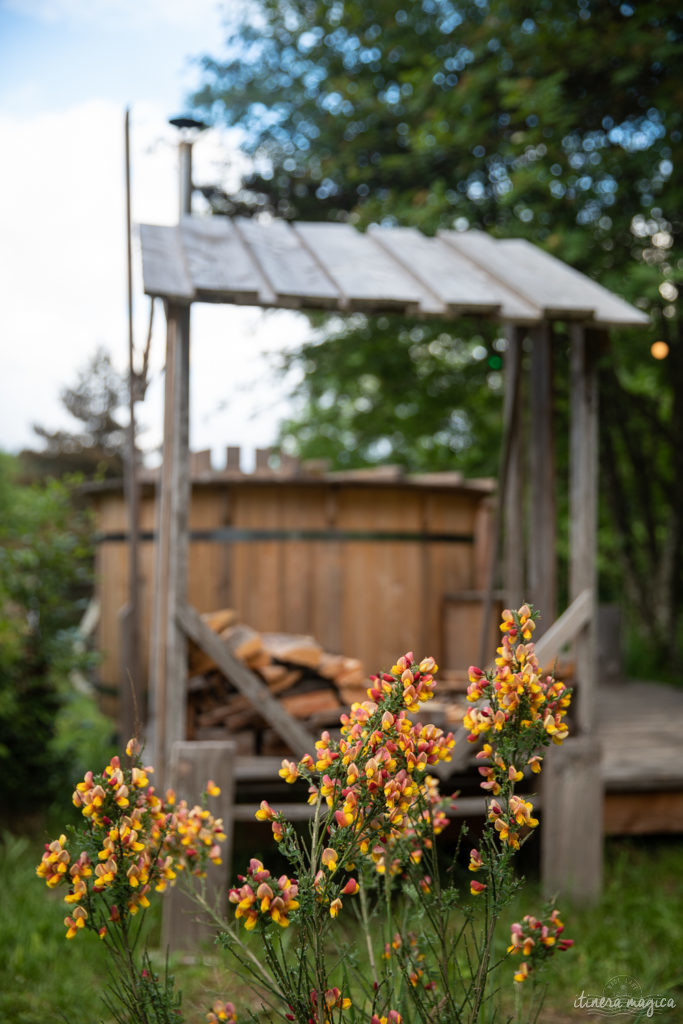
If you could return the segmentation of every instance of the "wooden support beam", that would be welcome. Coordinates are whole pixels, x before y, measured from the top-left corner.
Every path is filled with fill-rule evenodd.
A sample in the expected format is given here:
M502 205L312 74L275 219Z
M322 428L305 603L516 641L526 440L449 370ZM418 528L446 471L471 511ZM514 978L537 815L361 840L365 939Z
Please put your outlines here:
M531 420L529 432L530 461L530 477L528 568L528 598L541 613L535 636L540 637L555 620L557 612L557 570L556 485L553 410L553 377L552 324L546 322L530 330L532 342L530 396Z
M519 567L523 565L523 521L521 491L516 489L521 478L517 458L520 448L521 396L521 374L523 329L513 326L506 326L506 346L504 421L496 499L491 525L490 566L482 613L479 653L479 663L483 668L489 656L488 643L490 624L504 521L506 525L504 556L504 586L514 604L516 593L523 591L523 570L520 578Z
M185 637L177 622L177 608L186 601L188 536L187 532L189 497L189 375L190 307L169 304L166 309L167 333L164 408L163 458L157 494L157 539L153 602L153 630L150 658L150 689L151 705L149 742L153 749L160 787L164 785L173 742L185 739L185 698L187 667L187 653Z
M177 610L177 621L187 635L212 658L214 662L240 693L247 697L252 705L299 757L314 750L314 738L303 725L290 715L273 695L259 677L234 656L220 639L203 621L197 612L184 603Z
M235 743L227 741L210 741L194 742L180 741L173 744L168 775L170 784L179 799L185 799L191 807L198 804L209 780L213 780L220 788L220 796L210 799L209 808L215 818L222 818L226 840L222 847L222 865L207 864L206 896L209 903L223 918L227 911L227 894L231 867L234 828L233 811L235 796ZM162 948L187 951L196 949L202 941L209 942L215 938L215 928L201 919L199 908L183 890L180 883L163 896Z
M558 656L564 646L572 642L580 631L584 629L588 622L592 611L593 603L593 597L591 591L587 587L572 603L566 610L544 633L542 637L535 645L535 653L541 667Z
M505 373L506 387L504 418L504 428L506 432L508 457L506 468L501 467L500 486L504 512L503 569L503 587L506 605L517 609L526 598L525 577L524 482L525 476L523 458L522 376L523 341L525 329L510 325L506 329Z
M552 748L545 757L542 776L541 855L542 886L547 897L570 896L578 902L592 903L599 897L602 886L603 854L603 789L600 746L593 736L568 737L561 746Z
M578 690L576 697L575 718L578 733L547 753L543 772L542 865L543 886L548 895L560 891L586 903L595 902L601 890L603 847L603 779L600 748L595 736L595 640L597 497L597 434L598 418L596 359L601 332L588 331L580 324L571 324L570 329L571 352L570 385L570 487L569 502L570 536L569 597L576 618L585 620L575 637L575 653Z
M576 674L579 687L575 713L579 732L588 734L595 731L595 715L597 551L598 398L597 375L597 358L604 332L587 329L578 323L569 327L571 348L570 379L570 474L569 519L570 523L569 596L570 603L588 588L592 596L586 624L577 636L575 644Z

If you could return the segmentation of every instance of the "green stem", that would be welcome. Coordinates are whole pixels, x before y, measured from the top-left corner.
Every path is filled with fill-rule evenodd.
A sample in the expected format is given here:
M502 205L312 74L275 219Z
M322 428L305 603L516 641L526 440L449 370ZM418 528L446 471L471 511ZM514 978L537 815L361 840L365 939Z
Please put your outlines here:
M379 982L369 924L369 917L367 901L367 895L363 878L362 873L359 872L359 884L360 890L359 894L360 898L361 913L365 935L368 957L372 973L373 982L378 986Z
M495 907L487 899L487 917L490 909L490 918L487 924L483 943L479 958L479 964L474 986L473 1003L471 1018L472 1024L476 1024L484 995L489 969L493 936L498 917Z

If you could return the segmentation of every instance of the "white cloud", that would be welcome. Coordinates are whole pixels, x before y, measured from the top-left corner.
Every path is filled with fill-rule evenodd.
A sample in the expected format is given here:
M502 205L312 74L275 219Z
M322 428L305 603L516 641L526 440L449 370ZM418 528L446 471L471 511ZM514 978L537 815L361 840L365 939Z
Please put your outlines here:
M108 347L121 370L127 365L127 344L123 144L123 109L111 101L91 100L62 111L22 118L0 115L5 158L0 165L0 222L3 226L0 267L4 298L0 306L0 333L3 369L0 378L0 448L14 450L32 443L30 424L35 421L51 428L72 426L57 397L61 386L70 383L100 343ZM306 320L288 312L267 315L254 310L198 305L193 308L192 390L192 447L221 449L228 444L265 446L274 440L277 421L283 413L282 387L268 381L261 350L276 351L302 340L309 332ZM172 224L177 218L176 138L160 106L141 104L132 110L133 218L137 221ZM163 363L163 315L157 310L152 366L155 380L140 417L149 428L144 440L150 445L159 442L161 415L161 367ZM217 177L227 140L207 131L195 147L195 181ZM138 257L136 261L135 329L138 349L143 346L150 301L142 294Z

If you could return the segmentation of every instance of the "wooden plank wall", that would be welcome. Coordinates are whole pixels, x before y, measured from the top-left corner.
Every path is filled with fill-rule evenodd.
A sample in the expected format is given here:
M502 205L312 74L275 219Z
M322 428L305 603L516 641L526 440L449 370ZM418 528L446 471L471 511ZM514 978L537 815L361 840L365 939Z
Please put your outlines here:
M361 659L369 672L388 666L409 648L419 655L434 654L445 668L465 668L473 658L454 634L444 635L449 620L446 595L480 590L486 561L486 493L422 488L357 486L326 482L304 486L275 481L271 483L224 483L194 488L190 512L190 530L230 527L246 529L363 531L475 535L475 543L425 542L414 540L265 540L224 543L206 539L189 541L188 601L200 612L233 606L243 621L260 631L310 633L327 649ZM116 539L97 544L97 583L102 609L98 643L103 654L100 675L106 687L118 685L118 611L127 598L126 543ZM150 605L154 558L154 543L143 540L141 547L141 654L143 667L149 663ZM95 497L97 530L102 534L126 531L122 495L108 492ZM155 529L154 497L148 492L141 500L141 531ZM477 616L476 599L468 611L467 633Z

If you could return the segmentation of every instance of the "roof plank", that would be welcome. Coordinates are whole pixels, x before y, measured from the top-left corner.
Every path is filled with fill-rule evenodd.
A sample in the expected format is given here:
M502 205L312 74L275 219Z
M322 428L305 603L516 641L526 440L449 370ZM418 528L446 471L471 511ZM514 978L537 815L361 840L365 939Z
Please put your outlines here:
M549 280L545 275L539 276L538 272L523 255L514 262L499 241L480 231L458 232L452 229L440 231L439 235L460 252L483 268L523 298L539 307L546 316L562 316L586 320L593 319L593 303L579 282L573 281L568 285L562 274L553 274Z
M188 215L181 219L180 232L188 270L195 288L201 297L258 305L276 305L275 296L251 256L230 218L221 216L201 217Z
M546 282L566 294L573 287L580 288L585 300L591 302L594 312L594 321L596 326L644 326L650 322L649 316L597 282L528 241L523 239L505 239L498 242L510 263L516 265L523 261L526 267L536 275L536 279Z
M178 227L140 224L140 232L144 291L147 294L186 303L195 299L195 291L184 261Z
M425 236L418 229L407 227L385 228L372 225L369 229L372 238L437 297L454 314L471 312L480 313L497 313L501 305L499 293L494 282L457 252L438 239Z
M312 254L339 288L342 295L339 307L351 310L368 311L393 309L412 315L419 312L422 299L429 299L420 283L394 260L368 235L360 233L349 224L309 222L295 222L294 229Z
M526 240L518 239L495 239L480 231L461 232L446 230L438 233L441 237L522 297L540 307L547 318L566 318L592 321L602 326L615 325L641 325L649 322L647 316L584 275Z
M234 222L261 270L268 280L279 304L297 307L308 306L337 309L340 299L339 289L325 272L288 223L282 220L274 219L266 223L253 218L237 217Z
M476 314L494 316L520 324L538 323L543 317L540 309L503 285L444 239L427 237L415 228L386 228L370 227L371 235L400 262L425 284L454 315Z

